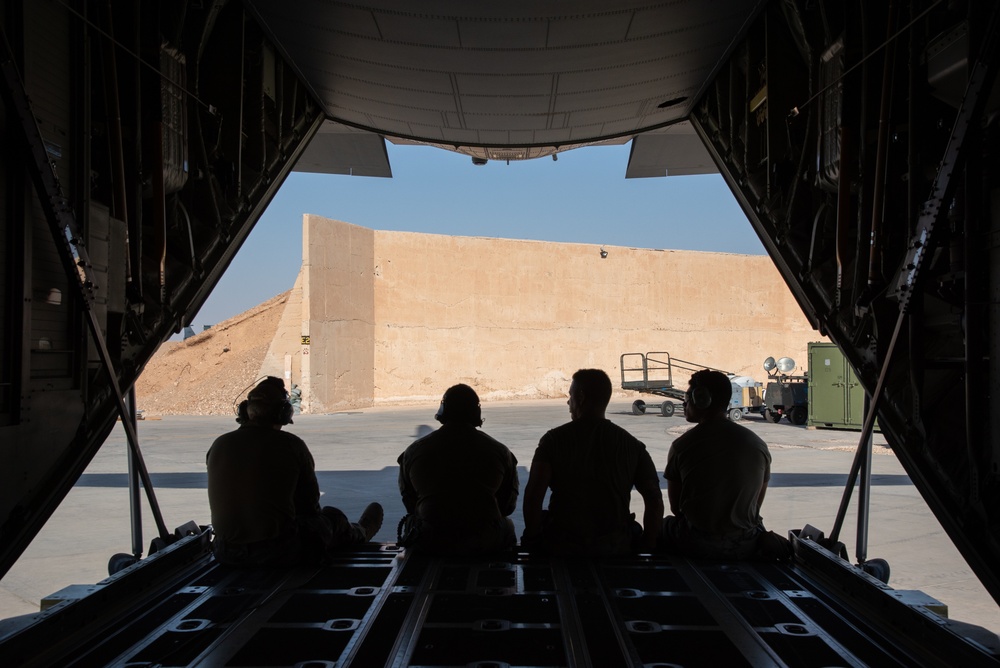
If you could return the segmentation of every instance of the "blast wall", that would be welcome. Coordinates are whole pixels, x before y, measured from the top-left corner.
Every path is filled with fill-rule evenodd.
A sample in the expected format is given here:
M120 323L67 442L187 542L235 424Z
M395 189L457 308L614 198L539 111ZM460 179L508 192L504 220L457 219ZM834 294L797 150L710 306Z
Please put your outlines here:
M320 413L347 408L372 406L375 394L373 380L375 339L374 298L375 285L373 277L375 234L372 230L315 216L305 215L303 231L302 300L302 321L300 348L302 412Z
M315 412L438 399L449 385L463 381L475 387L484 400L565 397L572 372L584 366L606 369L617 389L620 380L619 357L624 352L667 351L673 356L766 381L761 365L766 356L792 356L804 367L808 342L821 339L808 323L768 257L605 246L607 257L594 245L376 231L311 215L304 216L302 335L310 338L301 362L304 410Z

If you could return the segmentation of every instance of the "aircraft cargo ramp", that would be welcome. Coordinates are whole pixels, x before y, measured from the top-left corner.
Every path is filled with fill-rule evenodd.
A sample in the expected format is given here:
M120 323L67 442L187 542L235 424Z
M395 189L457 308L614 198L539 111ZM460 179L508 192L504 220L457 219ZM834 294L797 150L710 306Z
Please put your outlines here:
M927 609L928 599L917 592L896 592L793 531L795 557L790 564L707 562L651 555L601 560L544 558L513 551L482 559L432 558L402 551L392 544L376 544L344 553L329 566L286 570L230 569L217 564L208 551L210 529L202 531L88 589L88 596L62 602L38 615L7 620L0 628L0 652L7 665L234 666L361 666L506 668L516 666L819 666L1000 665L999 649L982 647L970 634L981 629L945 620Z

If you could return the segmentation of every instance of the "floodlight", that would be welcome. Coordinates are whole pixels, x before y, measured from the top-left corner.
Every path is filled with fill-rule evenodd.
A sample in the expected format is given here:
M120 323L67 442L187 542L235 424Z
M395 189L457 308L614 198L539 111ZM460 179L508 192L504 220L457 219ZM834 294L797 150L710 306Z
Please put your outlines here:
M765 360L763 364L764 370L769 373L777 367L774 357L769 356Z
M777 367L780 372L786 374L792 371L796 366L795 362L792 358L788 357L781 357L777 362Z

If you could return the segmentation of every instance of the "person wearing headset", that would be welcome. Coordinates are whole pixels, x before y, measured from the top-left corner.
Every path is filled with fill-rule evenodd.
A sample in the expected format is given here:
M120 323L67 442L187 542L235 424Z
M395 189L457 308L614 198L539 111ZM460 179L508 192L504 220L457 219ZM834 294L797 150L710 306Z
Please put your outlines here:
M280 566L321 563L332 551L344 546L370 541L382 525L383 510L378 503L369 504L357 523L353 523L337 508L319 506L320 495L313 456L300 437L280 430L292 421L293 409L281 378L268 377L251 390L238 411L239 428L218 437L207 452L208 492L214 535L213 550L217 560L228 565L261 566Z
M447 389L435 417L441 424L440 428L414 441L398 458L399 470L398 482L403 503L408 514L399 525L399 541L402 546L433 554L468 555L502 551L516 545L516 534L509 516L516 508L519 489L516 458L505 445L478 429L483 424L479 396L469 385L457 384Z
M523 502L524 531L520 542L525 549L554 555L585 556L625 555L633 552L654 550L663 515L663 500L655 466L644 444L604 416L612 394L612 384L607 374L601 369L582 369L573 374L568 401L571 421L544 434L534 452ZM641 495L645 507L641 527L630 510L632 488ZM542 509L547 490L551 490L548 509Z
M766 443L751 430L727 419L732 390L731 382L725 374L712 370L701 370L691 376L684 406L686 420L696 425L674 441L668 452L664 475L671 515L665 516L658 546L664 551L696 558L744 559L756 555L759 537L766 534L759 514L770 477L771 456Z

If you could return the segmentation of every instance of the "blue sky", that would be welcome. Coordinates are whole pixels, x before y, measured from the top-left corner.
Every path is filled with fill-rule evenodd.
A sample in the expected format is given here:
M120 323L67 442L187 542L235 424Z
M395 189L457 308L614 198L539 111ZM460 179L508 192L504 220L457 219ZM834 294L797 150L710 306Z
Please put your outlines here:
M192 324L196 331L240 313L292 287L301 264L302 214L315 214L374 229L650 248L765 254L764 248L719 175L624 179L630 145L576 149L560 154L558 161L545 159L474 166L469 157L430 147L386 145L393 174L392 179L292 173L286 180Z

